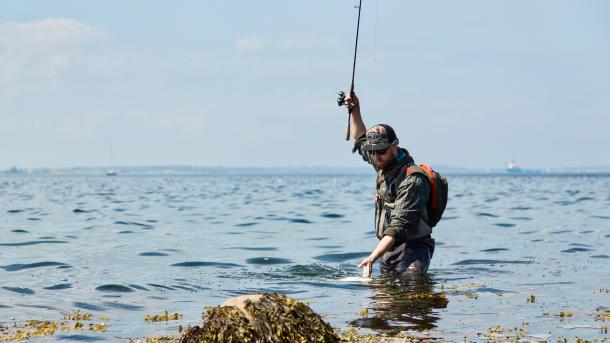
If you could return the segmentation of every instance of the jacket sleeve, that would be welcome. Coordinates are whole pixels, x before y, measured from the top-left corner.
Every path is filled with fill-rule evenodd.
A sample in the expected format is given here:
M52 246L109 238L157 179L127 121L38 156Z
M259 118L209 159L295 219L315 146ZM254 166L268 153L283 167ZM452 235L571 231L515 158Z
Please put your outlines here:
M397 241L405 241L408 236L412 236L416 234L419 226L419 222L426 209L427 204L430 193L430 187L427 180L424 180L424 176L419 174L413 174L406 177L400 184L397 189L397 195L394 204L394 208L391 212L391 217L388 226L384 232L384 236L387 235L394 237Z
M352 150L352 153L358 152L361 156L364 161L372 165L373 165L373 161L371 156L368 151L365 151L361 148L365 145L366 141L366 136L362 135L360 138L355 140L354 146Z

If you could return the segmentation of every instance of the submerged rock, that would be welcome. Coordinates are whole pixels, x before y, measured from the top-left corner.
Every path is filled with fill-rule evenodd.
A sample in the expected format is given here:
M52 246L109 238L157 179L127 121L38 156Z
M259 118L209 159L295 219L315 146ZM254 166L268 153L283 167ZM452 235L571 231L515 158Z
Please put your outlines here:
M207 308L203 316L203 322L201 327L197 326L188 329L179 341L183 343L208 342L339 342L340 340L333 328L305 304L296 300L277 293L268 294L246 295L229 299L219 307Z

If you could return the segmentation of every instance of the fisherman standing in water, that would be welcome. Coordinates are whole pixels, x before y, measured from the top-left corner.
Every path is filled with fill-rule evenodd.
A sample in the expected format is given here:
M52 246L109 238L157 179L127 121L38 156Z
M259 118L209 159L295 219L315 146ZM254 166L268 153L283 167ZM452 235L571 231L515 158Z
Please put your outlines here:
M399 141L394 131L389 125L381 124L373 126L367 130L361 115L358 97L353 93L344 101L352 115L350 126L351 136L355 142L353 152L358 152L364 160L373 166L377 173L377 184L375 198L375 223L376 235L380 241L372 253L359 264L357 268L363 268L363 277L370 277L373 264L380 258L380 273L397 273L403 275L424 273L428 270L435 246L435 241L431 237L432 228L427 222L428 206L431 194L431 185L425 173L417 166L407 150L398 146Z

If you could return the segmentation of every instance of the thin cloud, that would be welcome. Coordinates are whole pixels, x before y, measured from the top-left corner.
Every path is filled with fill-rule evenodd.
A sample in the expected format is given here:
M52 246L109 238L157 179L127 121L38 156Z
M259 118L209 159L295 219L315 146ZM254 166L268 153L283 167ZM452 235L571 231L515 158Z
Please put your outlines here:
M261 48L265 45L265 38L258 36L247 36L243 37L236 41L235 45L235 49L239 51L252 51L257 50Z
M308 35L310 36L288 37L277 41L275 45L280 48L290 49L291 48L311 48L326 47L335 45L338 41L338 39L334 37L324 37L314 36Z
M0 23L0 70L0 86L9 82L16 82L28 80L35 78L53 78L70 66L82 64L90 65L90 58L96 59L96 51L99 47L99 42L106 37L105 31L100 27L64 18L50 18L36 21Z
M10 50L26 46L36 46L42 49L51 47L77 45L101 39L106 35L102 28L73 20L65 18L49 18L43 20L23 22L10 22L0 23L0 42Z

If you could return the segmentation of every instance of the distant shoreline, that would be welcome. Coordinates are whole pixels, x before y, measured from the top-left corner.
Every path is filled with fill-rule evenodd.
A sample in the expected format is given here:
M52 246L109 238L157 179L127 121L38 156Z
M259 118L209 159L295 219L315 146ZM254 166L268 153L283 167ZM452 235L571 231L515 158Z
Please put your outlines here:
M108 176L105 169L97 169L55 170L23 172L0 172L0 177L106 177L110 178L119 177L183 177L244 176L275 176L279 177L300 176L306 177L327 176L343 177L348 176L375 176L374 170L368 168L363 170L317 169L308 170L298 169L275 169L271 168L259 169L235 169L231 168L223 169L190 171L166 169L160 170L124 169L116 168L116 175ZM446 171L438 169L444 175L452 177L502 177L513 178L536 177L610 177L610 171L564 171L511 173L499 171L482 172L478 171Z

